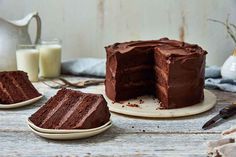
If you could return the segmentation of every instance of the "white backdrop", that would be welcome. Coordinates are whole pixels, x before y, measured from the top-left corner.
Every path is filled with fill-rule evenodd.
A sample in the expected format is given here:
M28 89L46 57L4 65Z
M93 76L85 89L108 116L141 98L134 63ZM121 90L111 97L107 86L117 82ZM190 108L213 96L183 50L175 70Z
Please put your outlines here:
M48 39L57 37L63 40L63 60L81 57L105 57L104 46L117 42L142 39L157 39L163 37L167 37L177 39L183 39L188 42L197 43L209 52L207 59L207 64L210 65L214 64L221 65L231 52L235 46L227 34L224 27L218 24L210 22L206 19L213 18L221 20L225 20L228 14L230 14L230 20L236 24L236 0L66 0L0 0L0 16L9 19L21 19L30 12L34 11L38 11L42 19L43 28L42 29L42 39ZM33 37L34 23L30 27L30 31Z

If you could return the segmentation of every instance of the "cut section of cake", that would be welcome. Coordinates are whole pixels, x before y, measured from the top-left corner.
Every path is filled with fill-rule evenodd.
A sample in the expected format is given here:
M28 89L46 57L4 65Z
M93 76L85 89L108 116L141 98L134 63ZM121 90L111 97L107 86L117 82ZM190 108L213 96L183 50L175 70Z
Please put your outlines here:
M106 123L110 120L110 113L108 108L107 103L102 95L86 93L81 92L68 89L62 89L57 92L57 94L51 98L36 112L32 115L29 119L32 123L39 127L49 129L86 129L95 128L101 126Z
M35 98L41 95L35 88L29 80L28 77L27 73L26 73L22 71L11 71L7 72L0 72L0 103L3 104L11 104L20 102Z
M204 93L203 89L204 87L205 57L207 52L197 45L168 39L169 38L163 38L159 40L141 41L134 41L121 43L117 43L105 47L107 55L105 88L106 94L110 99L116 102L123 101L143 95L152 95L158 98L161 102L161 107L166 109L183 107L193 105L200 102L204 99Z
M205 61L205 51L200 48L199 46L185 43L172 40L165 40L160 42L168 45L157 46L154 51L155 61L154 67L155 79L156 80L155 85L156 90L155 92L156 96L160 101L163 108L177 108L194 105L200 102L204 99L204 83Z

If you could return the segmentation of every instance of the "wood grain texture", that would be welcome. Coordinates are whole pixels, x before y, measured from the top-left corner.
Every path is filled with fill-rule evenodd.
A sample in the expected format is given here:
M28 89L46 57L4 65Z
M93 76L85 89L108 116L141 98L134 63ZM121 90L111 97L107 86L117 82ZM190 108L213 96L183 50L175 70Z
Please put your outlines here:
M203 135L199 134L195 135L190 134L186 135L178 134L163 134L149 133L115 134L110 131L108 131L96 136L92 137L88 139L69 141L58 141L46 140L39 137L30 132L17 132L1 133L0 137L1 141L1 149L3 150L0 155L19 156L71 156L69 157L80 156L157 156L161 157L165 156L172 157L206 156L205 150L206 146L206 140L211 140L216 138L216 136L211 134L207 134Z
M210 130L205 131L201 129L202 125L228 103L236 101L235 94L231 93L214 90L211 91L216 94L218 101L217 105L210 111L198 115L182 118L160 119L143 119L112 114L113 127L101 135L90 138L81 140L69 141L54 141L41 138L35 135L27 128L26 121L28 117L47 101L47 99L54 95L57 91L47 87L41 83L35 83L36 88L46 96L35 104L23 108L7 110L0 110L0 145L1 151L0 156L157 156L180 157L194 156L198 157L202 156L206 156L206 142L209 140L213 140L219 138L220 132L235 124L234 118L232 118L225 123ZM70 80L77 81L86 78L69 77ZM81 91L85 91L88 89L84 89Z

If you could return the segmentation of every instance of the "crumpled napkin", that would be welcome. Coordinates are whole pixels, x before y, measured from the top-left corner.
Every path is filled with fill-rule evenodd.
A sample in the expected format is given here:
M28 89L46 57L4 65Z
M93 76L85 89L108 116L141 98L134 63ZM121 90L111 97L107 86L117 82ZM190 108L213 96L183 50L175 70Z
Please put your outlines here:
M105 67L106 61L105 59L91 58L78 58L80 59L76 59L68 61L62 62L61 69L62 74L72 75L79 76L86 76L101 77L105 77Z
M213 141L208 142L208 156L211 157L236 157L236 126L234 126L229 129L222 132L221 139Z
M236 92L236 80L228 79L224 79L221 77L221 73L220 72L221 68L216 66L210 66L205 69L205 86L206 88L215 89L219 89L224 91L235 92Z

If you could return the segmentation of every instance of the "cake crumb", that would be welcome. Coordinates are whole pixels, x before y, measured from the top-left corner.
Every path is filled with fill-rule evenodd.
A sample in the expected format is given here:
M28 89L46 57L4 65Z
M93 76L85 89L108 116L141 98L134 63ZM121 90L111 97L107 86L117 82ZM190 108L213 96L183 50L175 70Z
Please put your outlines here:
M122 105L122 108L124 108L124 105Z
M161 107L157 107L156 110L163 110L165 108Z
M140 99L139 102L141 104L145 103L144 102L144 100Z
M113 104L116 102L112 101L112 105Z
M120 104L124 104L125 101L119 101Z
M161 103L158 99L156 102L157 104L161 104Z
M125 106L134 107L139 107L139 105L137 104L133 104L129 103Z

